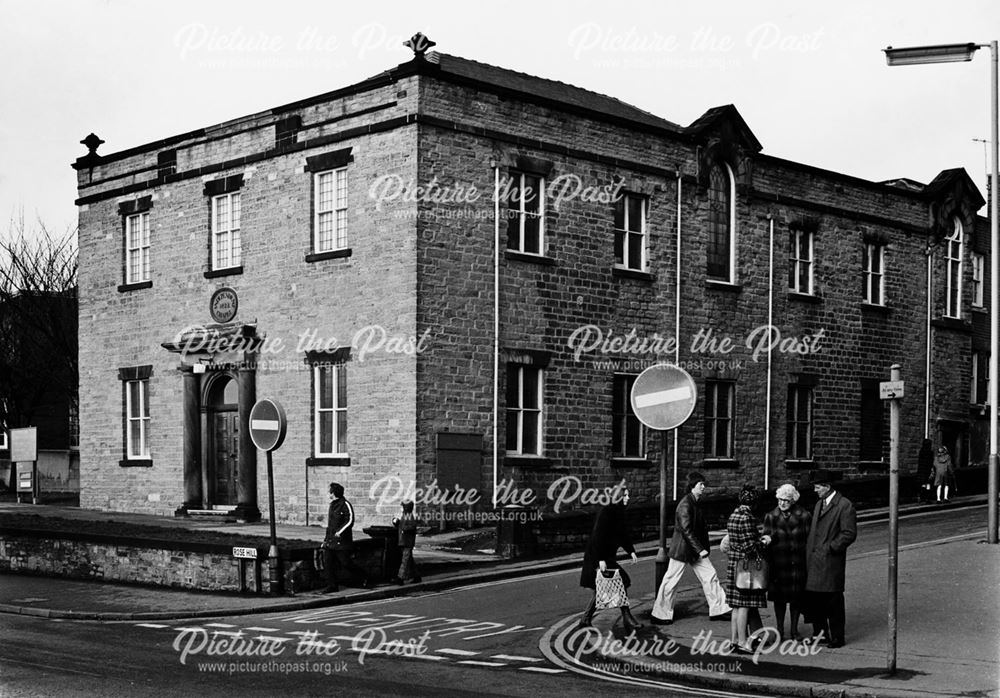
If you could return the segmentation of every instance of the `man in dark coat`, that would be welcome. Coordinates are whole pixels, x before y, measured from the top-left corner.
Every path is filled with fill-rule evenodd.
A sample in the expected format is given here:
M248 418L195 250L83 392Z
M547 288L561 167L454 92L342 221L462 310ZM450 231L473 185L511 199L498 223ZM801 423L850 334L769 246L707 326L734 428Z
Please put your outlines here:
M591 626L596 607L596 579L598 571L619 570L626 591L630 585L630 577L617 561L617 552L620 547L630 554L633 563L638 561L626 519L625 510L630 498L627 488L620 502L612 502L602 508L597 514L592 532L586 548L580 576L580 586L595 591L577 627L582 628ZM623 625L629 631L640 629L642 625L633 616L628 605L622 605L620 609Z
M693 472L688 475L687 493L676 505L674 530L669 552L670 561L655 598L652 611L652 623L659 625L672 623L675 591L686 566L690 565L701 583L709 608L709 615L711 620L728 620L731 609L727 602L725 592L719 582L716 571L709 559L709 548L708 529L697 503L706 489L705 478L699 473Z
M370 588L371 586L367 573L352 560L354 513L353 506L344 496L344 487L338 483L331 483L329 487L330 503L328 513L328 523L326 535L323 545L324 561L327 585L323 592L334 592L339 590L338 579L338 570L342 569L352 573L361 578L363 588Z
M806 590L808 594L815 639L821 635L827 640L829 648L843 647L845 643L845 605L844 596L847 547L857 538L856 514L853 503L834 490L832 473L825 470L818 470L811 479L819 500L815 506L807 542L807 575Z

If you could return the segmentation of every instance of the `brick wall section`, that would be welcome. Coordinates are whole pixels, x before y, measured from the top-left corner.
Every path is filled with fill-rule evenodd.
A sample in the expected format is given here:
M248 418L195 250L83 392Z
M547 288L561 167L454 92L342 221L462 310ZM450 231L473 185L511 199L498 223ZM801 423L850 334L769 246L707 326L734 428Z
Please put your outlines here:
M180 181L132 195L80 206L81 271L80 276L82 441L81 450L82 506L122 511L139 511L170 515L182 502L183 389L178 356L159 347L187 326L211 323L207 303L216 287L232 286L241 300L237 320L257 323L259 333L284 342L284 351L261 354L256 387L257 397L274 397L284 404L290 421L286 443L274 454L276 519L296 523L325 524L329 481L344 481L356 506L359 526L379 521L369 509L368 486L387 472L413 478L415 367L414 357L377 351L364 357L356 350L348 369L350 467L305 467L312 448L311 377L296 346L302 333L309 331L348 347L365 327L383 328L389 337L415 335L415 240L413 216L375 210L367 195L368 184L381 174L396 174L405 179L415 178L416 128L410 127L266 159L258 164ZM351 146L348 234L352 257L305 263L311 245L312 176L303 170L306 157ZM203 181L243 173L242 204L243 274L206 280L202 273L209 269L209 208ZM150 386L150 447L154 467L123 469L122 393L118 367L153 364ZM122 283L122 222L117 203L151 194L152 288L120 293L115 288ZM179 172L273 147L273 125L188 148L178 145ZM347 99L313 108L305 122L363 108L403 93L399 90L361 97L356 105ZM145 154L94 169L96 178L145 164ZM258 458L258 504L266 516L267 488L264 458ZM397 115L403 106L365 117L367 123ZM247 128L244 121L215 131ZM340 125L349 129L359 122L348 120ZM83 196L96 193L82 185Z

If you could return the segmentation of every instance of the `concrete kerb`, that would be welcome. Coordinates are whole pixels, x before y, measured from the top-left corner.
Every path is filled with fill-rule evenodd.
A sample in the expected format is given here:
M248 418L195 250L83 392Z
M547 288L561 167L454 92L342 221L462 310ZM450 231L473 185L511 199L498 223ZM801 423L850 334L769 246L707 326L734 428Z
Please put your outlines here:
M336 606L406 596L413 593L439 591L460 587L470 583L483 583L530 576L546 572L565 571L579 566L582 561L582 553L554 558L501 563L488 569L447 574L439 578L404 586L392 586L340 596L327 596L302 599L276 600L272 603L264 602L261 597L248 598L245 606L191 611L109 612L75 611L27 607L0 603L0 613L5 613L61 619L110 621L143 621L236 616L255 613L286 612ZM901 516L911 515L945 509L954 509L982 504L986 499L985 495L960 502L945 504L910 505L901 511ZM659 545L657 541L647 541L636 546L636 554L640 559L657 555ZM858 513L859 521L877 520L886 516L886 509ZM710 543L716 546L723 536L723 531L711 531Z

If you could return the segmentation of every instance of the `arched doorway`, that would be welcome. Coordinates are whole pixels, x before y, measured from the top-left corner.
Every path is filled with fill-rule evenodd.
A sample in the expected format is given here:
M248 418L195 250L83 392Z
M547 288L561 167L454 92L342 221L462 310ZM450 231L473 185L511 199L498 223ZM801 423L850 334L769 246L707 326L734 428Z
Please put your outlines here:
M212 507L230 507L238 504L238 495L237 488L239 473L240 426L238 393L238 382L230 376L224 375L213 381L209 389L207 403L207 415L208 457L206 473L208 482L209 501Z

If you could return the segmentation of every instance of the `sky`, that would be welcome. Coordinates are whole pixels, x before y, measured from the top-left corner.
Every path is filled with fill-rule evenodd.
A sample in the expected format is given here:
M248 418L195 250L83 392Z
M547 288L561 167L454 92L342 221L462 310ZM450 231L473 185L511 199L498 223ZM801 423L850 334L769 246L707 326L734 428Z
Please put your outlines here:
M704 3L640 0L553 2L506 0L501 3L411 2L212 1L141 2L134 0L0 1L0 236L22 214L30 227L39 221L58 234L76 226L76 178L70 164L87 151L79 142L92 131L106 141L99 153L108 154L346 86L408 60L413 55L401 42L419 30L436 42L438 51L569 83L618 98L683 126L714 106L734 103L768 154L875 181L902 177L928 182L942 170L963 166L986 197L987 148L976 140L990 138L990 55L984 48L968 63L889 68L881 48L946 43L987 43L1000 35L1000 2L989 0L928 1L834 2L719 0Z

